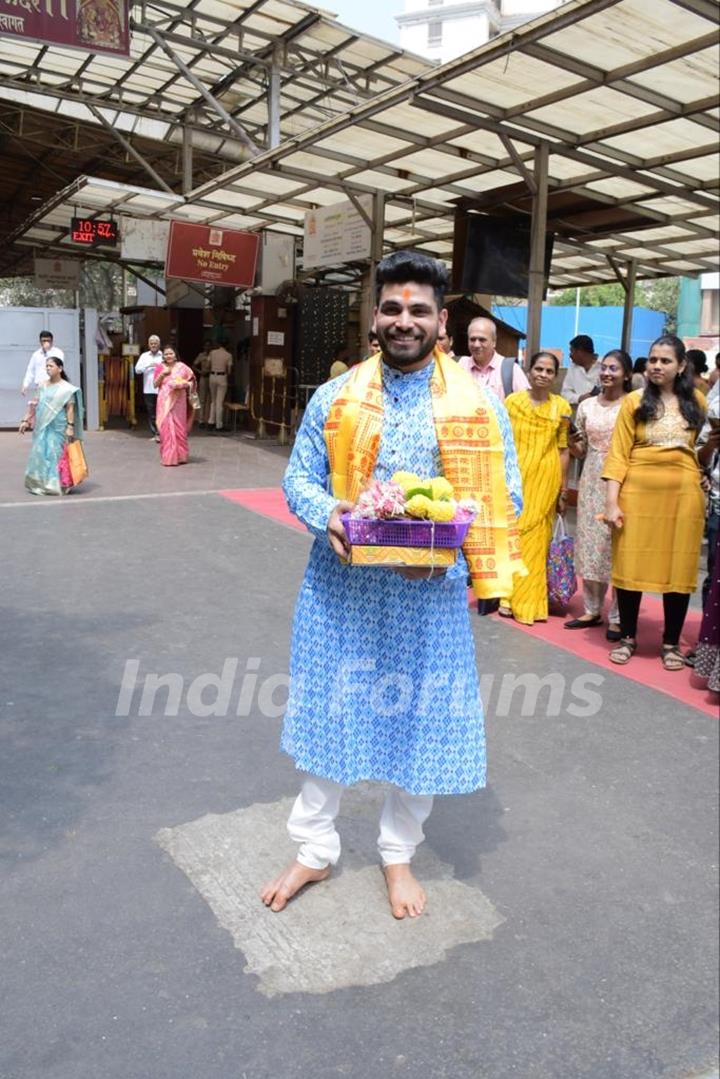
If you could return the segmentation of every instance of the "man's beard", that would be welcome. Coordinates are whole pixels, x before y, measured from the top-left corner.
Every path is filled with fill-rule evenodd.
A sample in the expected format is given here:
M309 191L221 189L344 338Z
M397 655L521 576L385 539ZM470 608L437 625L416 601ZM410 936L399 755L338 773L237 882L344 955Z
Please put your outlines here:
M412 366L429 355L435 347L439 333L439 329L433 334L429 334L419 338L402 338L403 342L411 341L413 345L398 350L395 343L395 339L378 330L378 337L382 353L385 360L389 365L399 368Z

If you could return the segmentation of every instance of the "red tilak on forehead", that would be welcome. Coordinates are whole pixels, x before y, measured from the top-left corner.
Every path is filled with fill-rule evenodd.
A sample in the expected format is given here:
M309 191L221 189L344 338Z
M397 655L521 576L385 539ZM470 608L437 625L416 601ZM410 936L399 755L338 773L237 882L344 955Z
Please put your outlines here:
M412 295L412 290L407 286L405 286L402 291L402 297L405 302L409 301Z

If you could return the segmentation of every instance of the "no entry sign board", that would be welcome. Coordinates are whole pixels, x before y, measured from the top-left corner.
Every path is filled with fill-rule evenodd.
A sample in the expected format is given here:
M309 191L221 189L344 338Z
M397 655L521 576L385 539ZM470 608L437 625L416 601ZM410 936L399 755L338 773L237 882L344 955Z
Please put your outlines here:
M248 288L254 284L259 243L258 234L187 223L172 220L168 240L165 273L167 278L180 278L184 280L217 285Z

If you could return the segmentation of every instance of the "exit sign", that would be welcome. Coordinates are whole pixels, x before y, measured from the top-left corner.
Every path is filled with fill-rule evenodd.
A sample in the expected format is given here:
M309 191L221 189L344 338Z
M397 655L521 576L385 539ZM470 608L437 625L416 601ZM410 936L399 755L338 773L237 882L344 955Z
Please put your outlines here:
M72 242L89 246L93 246L101 244L108 245L116 245L118 241L118 234L117 223L112 220L106 220L77 217L72 217L71 222L71 238Z

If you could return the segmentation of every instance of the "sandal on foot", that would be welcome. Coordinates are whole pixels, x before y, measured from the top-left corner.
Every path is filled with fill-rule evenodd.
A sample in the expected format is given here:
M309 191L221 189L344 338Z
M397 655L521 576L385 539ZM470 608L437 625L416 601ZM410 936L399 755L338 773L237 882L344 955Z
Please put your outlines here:
M512 609L504 605L500 605L497 612L501 617L508 618L514 618Z
M685 665L685 660L677 645L663 645L662 654L662 663L665 670L670 671L679 671L684 669Z
M612 650L609 654L610 661L617 665L623 665L627 664L634 654L637 648L637 642L629 638L624 638L617 647Z

